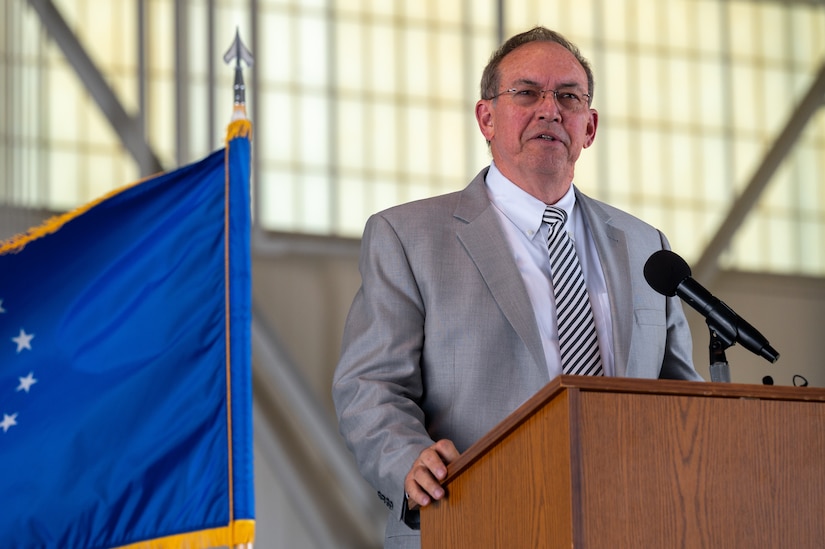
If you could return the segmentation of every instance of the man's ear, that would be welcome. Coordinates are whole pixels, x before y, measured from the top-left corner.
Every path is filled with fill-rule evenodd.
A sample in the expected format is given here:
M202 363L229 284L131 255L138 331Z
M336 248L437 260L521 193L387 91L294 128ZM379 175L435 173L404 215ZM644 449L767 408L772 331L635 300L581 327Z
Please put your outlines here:
M480 100L476 103L475 114L479 128L487 141L490 142L494 134L493 121L493 113L491 109L491 101L487 100Z
M584 148L591 146L595 139L598 124L598 120L599 116L596 109L590 109L590 119L587 125L586 132L586 138L584 144Z

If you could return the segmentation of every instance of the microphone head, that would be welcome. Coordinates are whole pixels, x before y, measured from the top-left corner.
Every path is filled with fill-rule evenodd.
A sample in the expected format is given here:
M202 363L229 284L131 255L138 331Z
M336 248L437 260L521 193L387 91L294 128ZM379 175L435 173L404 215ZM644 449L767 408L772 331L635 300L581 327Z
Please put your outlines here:
M683 281L691 276L691 270L687 263L678 255L672 251L663 249L653 253L647 261L644 267L644 276L649 285L656 291L667 296L675 296L678 287Z

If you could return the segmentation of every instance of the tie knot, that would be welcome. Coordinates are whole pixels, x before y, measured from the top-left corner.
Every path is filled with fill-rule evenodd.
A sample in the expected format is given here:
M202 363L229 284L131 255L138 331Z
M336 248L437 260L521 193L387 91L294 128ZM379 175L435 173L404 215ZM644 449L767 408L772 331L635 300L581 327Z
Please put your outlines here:
M552 229L563 227L567 219L566 211L560 208L553 206L547 206L543 215L543 221L549 224Z

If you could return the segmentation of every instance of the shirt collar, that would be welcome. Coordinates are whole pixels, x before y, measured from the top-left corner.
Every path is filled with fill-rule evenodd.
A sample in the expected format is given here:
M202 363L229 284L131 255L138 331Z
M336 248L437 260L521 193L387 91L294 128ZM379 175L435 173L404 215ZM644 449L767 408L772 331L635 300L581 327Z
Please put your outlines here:
M492 161L485 180L489 197L494 206L498 209L524 234L531 239L540 231L543 216L546 206L542 201L534 197L507 179L497 168ZM554 206L561 208L567 213L567 223L570 227L575 203L575 193L572 184L567 192Z

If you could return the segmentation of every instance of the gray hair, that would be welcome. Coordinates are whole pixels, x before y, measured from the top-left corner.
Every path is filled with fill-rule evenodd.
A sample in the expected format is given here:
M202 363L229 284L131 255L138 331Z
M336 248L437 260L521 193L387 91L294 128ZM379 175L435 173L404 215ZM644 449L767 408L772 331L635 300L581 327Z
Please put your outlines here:
M559 33L543 27L537 26L532 29L514 36L509 39L497 50L493 53L483 72L480 84L481 99L489 99L497 94L500 84L499 65L504 57L517 48L525 44L538 41L543 42L555 42L571 52L583 68L586 74L588 85L589 102L592 102L594 90L594 80L592 70L588 62L582 55L577 47Z

